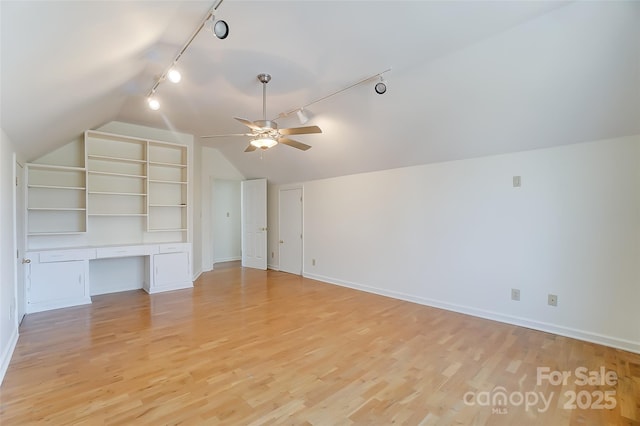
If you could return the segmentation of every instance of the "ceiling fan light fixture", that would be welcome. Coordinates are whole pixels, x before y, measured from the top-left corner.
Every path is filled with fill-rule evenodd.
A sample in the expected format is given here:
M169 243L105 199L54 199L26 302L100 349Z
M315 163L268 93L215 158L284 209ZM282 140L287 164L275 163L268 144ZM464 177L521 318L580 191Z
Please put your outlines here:
M263 150L271 148L277 144L278 142L274 139L270 137L262 136L264 137L259 137L253 140L251 140L250 144L257 148L263 149Z
M300 123L301 124L305 124L309 121L309 117L307 113L305 112L304 108L300 108L296 113L297 116Z

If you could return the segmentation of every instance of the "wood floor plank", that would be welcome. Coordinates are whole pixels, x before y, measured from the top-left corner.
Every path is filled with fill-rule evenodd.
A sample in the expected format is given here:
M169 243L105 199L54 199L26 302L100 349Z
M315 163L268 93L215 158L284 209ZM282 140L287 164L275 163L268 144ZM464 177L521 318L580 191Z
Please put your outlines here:
M339 287L284 273L244 269L234 262L202 275L191 289L152 295L137 291L95 296L92 305L28 315L21 326L19 341L0 392L0 425L41 424L219 424L374 425L378 424L437 425L505 425L640 424L640 355L585 342ZM565 384L537 383L537 368L574 372L579 366L595 372L602 367L618 374L617 385L575 385L575 376ZM583 399L596 397L599 392L614 391L616 406L610 409L581 408L565 409L572 392L582 392ZM541 411L542 404L482 404L481 396L494 397L501 388L509 396L538 394L550 399L549 409Z

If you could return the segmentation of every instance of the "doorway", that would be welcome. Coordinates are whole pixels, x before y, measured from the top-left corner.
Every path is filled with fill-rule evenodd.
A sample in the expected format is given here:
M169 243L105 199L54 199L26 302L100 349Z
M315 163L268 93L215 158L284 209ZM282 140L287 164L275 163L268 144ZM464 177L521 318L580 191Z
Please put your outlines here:
M291 189L281 189L279 196L279 247L280 271L287 272L298 275L302 275L303 227L303 203L302 188L293 188Z
M252 180L243 181L241 185L242 201L242 266L263 270L267 269L267 179L256 179Z
M241 181L236 180L214 179L212 183L212 192L211 196L212 204L211 208L212 216L212 243L213 264L225 262L241 260Z

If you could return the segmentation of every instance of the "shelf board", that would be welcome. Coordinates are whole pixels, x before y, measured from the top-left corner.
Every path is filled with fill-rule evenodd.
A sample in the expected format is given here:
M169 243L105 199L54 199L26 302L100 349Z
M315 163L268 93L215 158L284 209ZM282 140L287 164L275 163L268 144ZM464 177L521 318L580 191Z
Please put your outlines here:
M149 165L156 166L172 167L181 168L186 168L187 166L186 164L180 163L169 163L163 162L149 161Z
M30 232L26 235L31 236L40 236L59 235L71 235L84 234L87 232L85 231L53 231L49 232Z
M26 210L33 211L84 211L87 209L85 208L63 208L43 207L30 207Z
M180 184L185 185L188 183L184 181L165 180L163 180L149 179L149 182L152 183L157 183L176 184Z
M82 167L72 166L65 166L45 164L35 163L27 163L28 167L33 169L33 168L53 170L66 171L86 171L86 168Z
M83 187L66 186L46 185L30 185L32 184L28 185L28 188L33 188L52 189L73 190L84 190L87 188Z
M111 172L95 171L91 170L87 172L90 174L101 175L112 176L121 177L136 178L145 179L148 177L144 175L139 175L127 174Z
M149 207L174 207L185 208L188 206L185 204L149 204Z
M148 194L140 193L135 193L121 192L101 191L88 191L89 194L102 195L107 195L128 196L140 196L144 197Z
M90 213L87 215L92 216L113 217L146 217L147 215L148 214L138 213Z
M106 156L103 155L89 154L88 159L100 160L116 162L123 162L130 163L143 164L147 163L147 161L143 159L138 159L118 157Z
M86 136L91 138L108 140L120 142L120 141L133 143L144 144L149 140L145 139L132 136L128 136L116 134L92 130L85 131Z

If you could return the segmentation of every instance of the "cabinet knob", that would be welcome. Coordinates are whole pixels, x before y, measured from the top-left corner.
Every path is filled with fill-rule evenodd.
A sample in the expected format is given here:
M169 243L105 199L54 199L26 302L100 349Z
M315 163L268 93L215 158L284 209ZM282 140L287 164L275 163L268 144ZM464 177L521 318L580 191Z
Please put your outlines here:
M31 263L31 259L25 258L22 259L22 264L27 264Z

